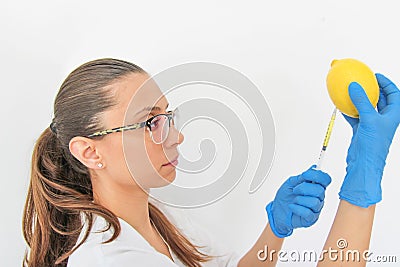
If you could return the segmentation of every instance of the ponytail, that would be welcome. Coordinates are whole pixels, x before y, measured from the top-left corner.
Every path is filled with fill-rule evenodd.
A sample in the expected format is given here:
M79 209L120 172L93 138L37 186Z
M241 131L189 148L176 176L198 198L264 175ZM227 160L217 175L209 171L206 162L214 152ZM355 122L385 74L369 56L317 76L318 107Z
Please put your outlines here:
M66 266L68 256L85 241L90 231L92 224L92 214L97 214L105 218L109 223L108 229L112 226L115 232L108 242L112 241L120 234L120 227L117 217L110 211L92 202L93 194L88 170L83 172L85 165L79 166L79 171L72 167L65 155L65 150L54 133L48 127L41 135L35 144L32 157L31 176L23 217L23 235L30 249L25 255L23 265L28 267L51 266ZM89 225L84 238L76 247L75 244L82 228L81 214L84 214Z

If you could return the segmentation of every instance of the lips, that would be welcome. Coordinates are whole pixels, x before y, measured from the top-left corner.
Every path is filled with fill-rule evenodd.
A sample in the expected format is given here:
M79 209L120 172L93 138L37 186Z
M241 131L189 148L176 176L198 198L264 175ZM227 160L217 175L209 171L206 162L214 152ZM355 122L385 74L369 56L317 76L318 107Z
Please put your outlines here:
M162 165L163 166L176 166L178 163L178 156L174 158L174 159L167 163Z

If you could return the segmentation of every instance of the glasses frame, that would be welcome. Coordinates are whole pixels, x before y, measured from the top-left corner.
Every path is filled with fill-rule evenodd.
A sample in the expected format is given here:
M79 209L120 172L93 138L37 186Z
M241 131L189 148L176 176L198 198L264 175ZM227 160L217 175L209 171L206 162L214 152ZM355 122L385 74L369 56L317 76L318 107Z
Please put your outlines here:
M172 120L175 125L175 120L178 113L178 108L177 108L172 111L166 112L168 113L158 114L156 115L143 122L131 124L115 128L98 131L89 135L84 136L90 138L102 136L113 133L126 131L139 129L147 126L147 128L149 131L153 142L157 144L163 143L165 140L160 141L162 142L156 142L153 138L151 127L152 121L156 118L160 116L166 116L168 120L169 129L171 126L171 122Z

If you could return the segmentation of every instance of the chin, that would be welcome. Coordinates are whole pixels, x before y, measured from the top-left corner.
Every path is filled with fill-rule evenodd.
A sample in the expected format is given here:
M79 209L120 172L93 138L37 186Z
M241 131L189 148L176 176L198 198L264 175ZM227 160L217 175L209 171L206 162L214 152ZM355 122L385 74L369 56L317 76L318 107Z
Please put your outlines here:
M160 174L160 173L158 174L156 179L152 187L153 188L163 187L168 185L172 183L175 180L176 176L176 171L174 170L168 173Z
M175 169L171 172L167 174L169 175L164 175L162 176L164 181L168 184L172 183L175 180L176 176L176 171Z

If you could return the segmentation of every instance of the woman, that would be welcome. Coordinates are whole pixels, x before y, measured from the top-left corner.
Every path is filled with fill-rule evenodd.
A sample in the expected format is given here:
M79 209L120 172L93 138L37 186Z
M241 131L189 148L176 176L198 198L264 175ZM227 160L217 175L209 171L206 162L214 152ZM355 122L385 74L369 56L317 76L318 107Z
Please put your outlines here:
M267 207L269 222L252 248L242 257L213 248L211 244L183 233L183 228L179 226L180 220L168 214L168 210L151 202L148 195L150 188L167 185L175 179L178 154L177 148L183 141L184 137L175 127L175 111L167 111L168 102L154 83L144 90L140 87L150 78L145 71L131 63L114 59L99 59L82 65L72 72L63 83L55 99L53 121L38 139L33 152L31 178L24 214L24 236L30 248L24 260L25 266L201 266L275 266L277 258L261 262L256 253L267 244L271 250L280 250L284 237L290 236L295 228L311 226L316 222L323 206L325 191L331 180L328 174L311 168L297 176L290 177L279 189L274 199ZM346 178L342 189L345 193L333 227L326 246L350 226L341 221L351 219L352 209L359 210L357 204L363 203L362 199L352 203L346 196L354 191L375 191L380 183L378 172L374 188L361 188L361 171L355 171ZM389 94L383 90L380 108L392 109L399 106L399 99L385 101ZM362 228L354 238L354 243L359 240L361 248L367 244L366 237L370 235L370 230ZM390 134L377 132L377 139L384 135L391 140L398 123L397 117L384 122L392 127ZM350 120L354 130L354 136L360 136L361 121ZM351 143L358 142L352 154L357 155L360 144L364 146L362 136ZM369 211L362 224L371 220L371 211L364 207L359 212ZM127 117L127 126L123 126L126 112L133 115ZM387 151L383 149L378 156L386 158ZM122 131L125 137L130 142L122 142ZM357 98L364 104L366 98L362 96ZM375 198L367 206L373 205L379 200ZM135 167L129 168L126 157Z

